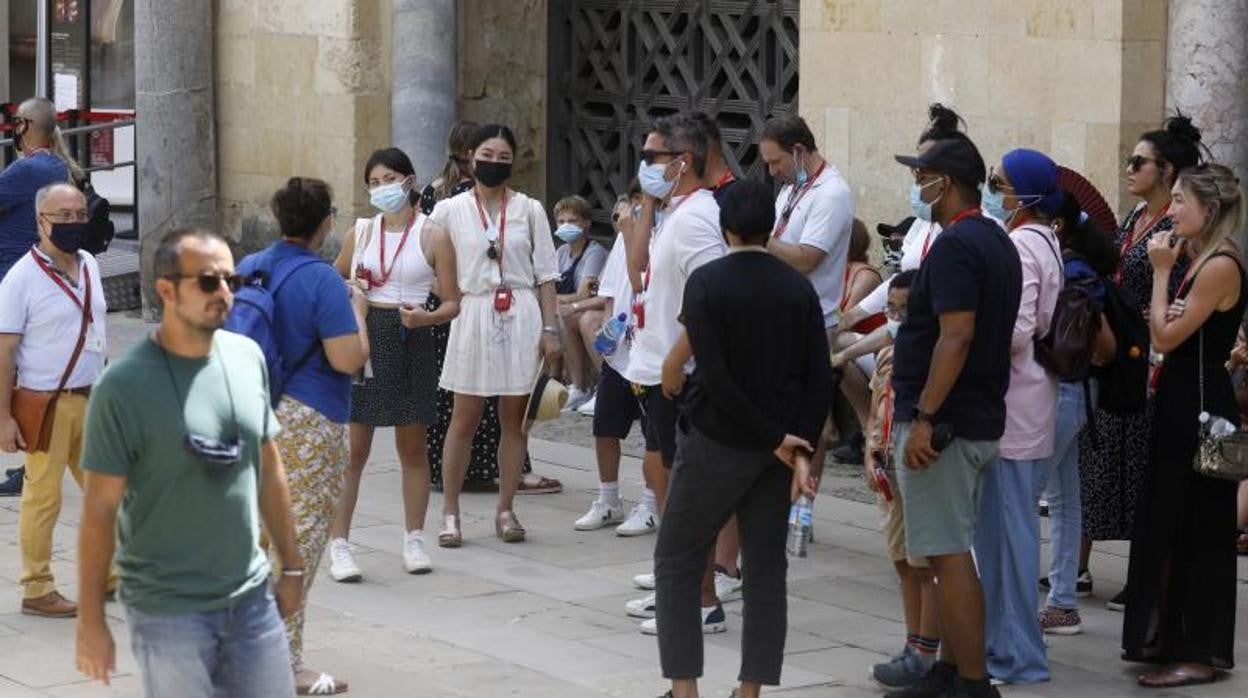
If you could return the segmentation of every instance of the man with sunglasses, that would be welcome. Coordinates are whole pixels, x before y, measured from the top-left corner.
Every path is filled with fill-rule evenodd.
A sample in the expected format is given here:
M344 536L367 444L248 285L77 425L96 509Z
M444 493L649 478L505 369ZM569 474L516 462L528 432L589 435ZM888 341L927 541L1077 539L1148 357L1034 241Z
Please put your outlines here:
M121 599L146 695L190 698L291 696L296 693L282 616L299 608L305 570L295 540L287 481L274 438L280 428L270 407L266 364L258 345L244 336L221 331L240 282L227 244L217 233L185 228L166 235L154 253L155 290L163 305L160 328L110 367L95 388L87 418L83 468L87 471L78 556L81 609L77 630L77 666L86 676L106 682L115 667L115 648L104 614L105 571L116 547ZM259 544L261 523L277 553L281 569L270 592L270 565Z
M26 470L19 522L22 560L23 614L57 618L73 617L78 609L58 592L50 567L54 528L60 511L63 476L67 466L76 481L82 481L79 463L88 393L104 368L106 303L97 262L90 254L79 250L88 211L82 193L67 183L47 186L34 195L39 242L18 260L0 284L0 403L0 451L26 450ZM45 447L24 440L11 409L15 379L19 390L54 394Z

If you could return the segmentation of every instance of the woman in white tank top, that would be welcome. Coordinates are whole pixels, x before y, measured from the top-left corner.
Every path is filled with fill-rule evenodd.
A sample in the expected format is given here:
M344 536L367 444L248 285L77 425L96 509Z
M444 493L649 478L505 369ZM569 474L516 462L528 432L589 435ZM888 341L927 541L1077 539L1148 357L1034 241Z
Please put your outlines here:
M335 262L336 269L366 293L370 308L366 319L372 352L368 363L353 387L350 432L350 460L330 541L331 575L336 581L358 581L363 575L351 556L347 542L362 473L369 456L376 426L394 426L396 446L402 466L402 488L405 514L404 563L408 573L430 572L431 564L424 545L423 532L431 486L426 445L426 427L436 419L437 376L432 327L458 316L460 299L454 249L445 230L418 211L413 164L401 150L390 148L374 152L364 170L372 205L380 211L375 217L358 219ZM431 290L443 300L434 313L423 308Z

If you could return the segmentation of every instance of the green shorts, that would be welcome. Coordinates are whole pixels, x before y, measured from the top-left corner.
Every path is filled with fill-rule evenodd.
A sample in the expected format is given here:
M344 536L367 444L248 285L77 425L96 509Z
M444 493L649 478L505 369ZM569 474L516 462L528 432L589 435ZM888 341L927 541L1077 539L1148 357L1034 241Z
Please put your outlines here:
M893 434L893 448L904 511L907 554L911 557L927 557L968 552L972 548L974 531L979 509L979 500L986 469L996 460L999 441L972 441L956 437L933 464L925 469L910 469L904 465L904 446L910 432L911 422L897 424Z

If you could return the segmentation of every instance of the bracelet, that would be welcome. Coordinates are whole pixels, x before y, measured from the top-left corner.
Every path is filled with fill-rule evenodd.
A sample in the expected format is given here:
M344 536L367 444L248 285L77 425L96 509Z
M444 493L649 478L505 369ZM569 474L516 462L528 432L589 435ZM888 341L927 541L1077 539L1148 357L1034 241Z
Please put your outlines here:
M573 302L571 306L573 311L575 312L579 312L579 301L577 302Z
M303 568L285 568L281 570L281 576L288 577L304 577L307 571Z
M558 328L554 326L542 326L542 332L551 334L557 336L559 336L560 333Z

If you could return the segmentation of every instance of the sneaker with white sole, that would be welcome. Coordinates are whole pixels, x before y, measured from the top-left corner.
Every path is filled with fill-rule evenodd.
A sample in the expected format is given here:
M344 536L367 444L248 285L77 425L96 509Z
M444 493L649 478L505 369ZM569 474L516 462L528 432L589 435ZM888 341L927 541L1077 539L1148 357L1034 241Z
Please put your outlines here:
M568 392L568 398L561 412L567 413L575 411L593 397L592 391L588 390L583 390L573 385Z
M426 551L422 531L411 531L405 533L404 538L403 556L405 569L410 574L425 574L432 571L432 563Z
M720 602L725 603L741 599L743 583L740 576L734 577L728 574L723 568L716 566L714 579L716 594Z
M574 530L581 531L591 531L622 523L625 519L623 504L619 502L613 503L604 502L599 498L592 502L590 510L574 523Z
M655 575L651 573L635 575L632 580L635 587L642 590L653 591L656 587Z
M658 525L657 515L646 507L640 504L634 507L625 521L615 529L618 536L633 537L656 533Z
M627 616L636 618L649 619L654 618L656 610L657 603L655 594L651 593L645 597L627 602L625 606Z
M702 607L702 634L714 634L727 632L726 617L721 604L715 607ZM643 635L657 635L658 630L656 617L642 622L639 627Z
M575 410L580 414L586 416L593 417L595 413L596 403L596 394Z
M355 562L351 553L350 546L347 540L342 538L335 538L330 541L329 549L330 557L330 575L335 582L346 583L360 582L362 578L362 571Z
M1056 635L1076 635L1082 632L1080 615L1077 609L1063 609L1047 606L1037 614L1039 623L1044 633Z

